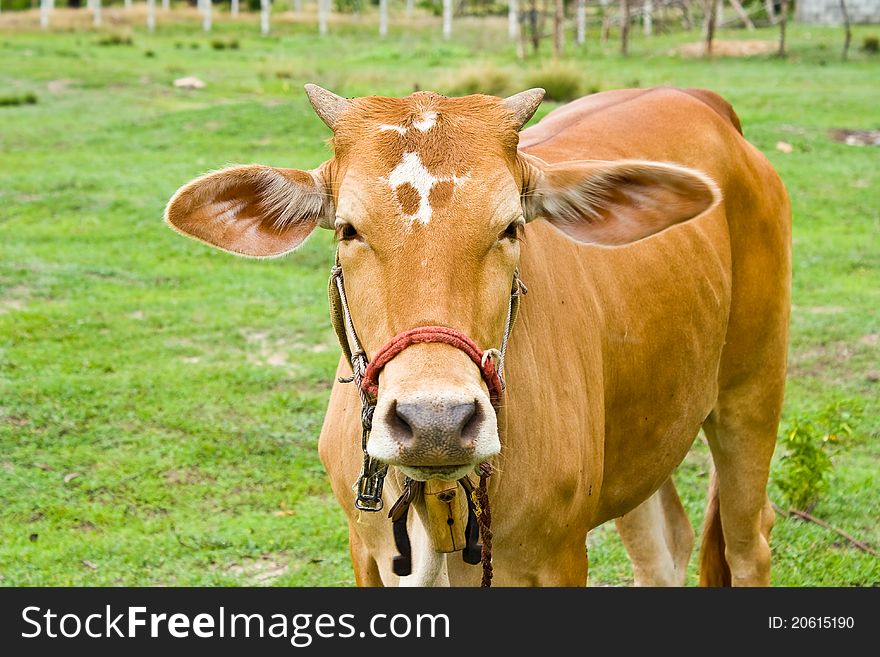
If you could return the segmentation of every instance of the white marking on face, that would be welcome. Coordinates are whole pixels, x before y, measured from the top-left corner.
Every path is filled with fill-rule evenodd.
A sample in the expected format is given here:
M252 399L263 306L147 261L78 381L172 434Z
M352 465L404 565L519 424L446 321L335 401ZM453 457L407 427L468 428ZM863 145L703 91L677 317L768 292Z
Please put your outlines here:
M423 164L417 152L405 152L401 161L389 174L385 181L391 187L392 191L405 184L411 185L419 195L419 206L415 213L406 216L410 218L411 223L418 221L424 225L428 224L432 215L432 210L429 200L430 191L437 182L451 182L455 185L463 184L468 178L467 176L458 176L438 178L429 172Z
M409 183L419 194L419 206L416 212L410 216L413 222L417 220L423 224L427 224L431 218L432 212L429 202L429 196L431 188L439 180L425 168L418 154L414 152L408 152L403 155L402 161L388 175L388 183L394 191L402 185Z
M393 131L398 133L401 135L405 135L407 131L407 128L402 126L396 125L384 124L380 124L378 128L380 132Z
M434 127L438 115L436 111L425 111L419 119L413 122L413 127L422 132L426 132Z

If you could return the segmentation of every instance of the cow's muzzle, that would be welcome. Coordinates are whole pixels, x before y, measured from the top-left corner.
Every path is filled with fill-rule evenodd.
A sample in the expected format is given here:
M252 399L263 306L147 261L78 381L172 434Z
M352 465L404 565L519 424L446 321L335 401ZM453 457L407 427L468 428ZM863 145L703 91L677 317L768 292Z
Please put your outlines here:
M468 473L479 463L497 454L500 450L495 412L485 392L468 386L462 390L426 391L380 395L373 421L373 426L368 444L368 454L382 462L397 466L405 475L417 480L436 478L454 480Z
M381 462L397 466L408 476L419 481L434 478L457 479L500 451L496 416L490 385L493 381L479 365L479 358L473 358L457 345L417 342L395 350L392 358L385 358L381 351L372 362L382 366L382 386L375 385L377 403L367 448L368 454ZM369 386L373 380L369 368L364 379L364 387Z

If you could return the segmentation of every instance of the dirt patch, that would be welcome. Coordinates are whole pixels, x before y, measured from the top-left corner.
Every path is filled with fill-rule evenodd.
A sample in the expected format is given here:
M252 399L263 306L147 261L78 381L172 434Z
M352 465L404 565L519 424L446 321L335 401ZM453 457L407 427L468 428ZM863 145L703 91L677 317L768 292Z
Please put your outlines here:
M234 563L223 568L226 573L246 579L248 583L255 585L268 585L289 571L289 561L285 552L270 554L264 554L257 558L245 558L239 563Z
M30 290L25 286L17 285L4 290L2 296L0 296L0 314L4 314L21 310L25 308L30 297Z
M296 363L296 354L304 352L323 353L335 348L335 344L321 343L307 343L296 340L289 340L272 336L270 332L265 330L241 329L240 333L247 343L253 346L247 352L246 357L248 362L256 365L287 368L295 367Z
M181 468L179 469L172 469L162 473L163 478L169 485L190 485L214 480L207 476L201 471L195 468Z
M23 300L19 299L5 299L0 301L0 314L6 314L4 313L20 310L24 308L26 304Z
M24 417L16 415L9 415L3 418L4 423L16 427L26 427L29 423L28 419Z
M61 93L67 90L71 85L75 83L75 80L69 79L55 79L57 80L52 80L47 83L47 90L51 93Z
M816 315L834 315L846 312L847 308L839 305L825 305L805 307L793 305L792 310L796 312L804 312Z
M833 140L853 146L880 146L880 129L874 130L837 129L829 130L829 135Z
M752 40L713 40L712 57L747 57L772 54L778 50L778 44L774 41ZM669 55L679 55L685 57L704 57L706 44L702 41L682 45L669 51Z
M96 532L100 530L93 522L86 520L75 523L72 527L76 530L83 532Z
M847 364L853 357L866 355L875 352L880 342L880 334L869 333L854 341L837 341L824 343L795 352L790 356L789 369L789 376L805 376L829 381L856 377L873 382L877 374L876 370L841 372L840 367Z

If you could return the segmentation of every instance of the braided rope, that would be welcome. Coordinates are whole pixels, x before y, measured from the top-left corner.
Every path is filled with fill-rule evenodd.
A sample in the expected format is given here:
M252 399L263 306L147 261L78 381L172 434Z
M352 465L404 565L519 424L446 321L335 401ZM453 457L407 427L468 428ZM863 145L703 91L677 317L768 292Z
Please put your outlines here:
M493 472L492 466L485 462L480 465L480 482L474 493L477 499L477 519L479 527L482 545L481 556L482 575L481 587L490 588L493 577L492 550L491 516L488 492L488 478Z

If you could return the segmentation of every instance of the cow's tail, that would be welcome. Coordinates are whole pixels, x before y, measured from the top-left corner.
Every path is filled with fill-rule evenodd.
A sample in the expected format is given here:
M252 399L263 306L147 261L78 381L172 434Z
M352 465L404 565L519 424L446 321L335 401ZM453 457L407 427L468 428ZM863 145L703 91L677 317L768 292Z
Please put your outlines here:
M731 572L725 557L725 544L720 513L718 475L713 466L703 525L700 558L699 580L700 586L712 587L731 586Z

